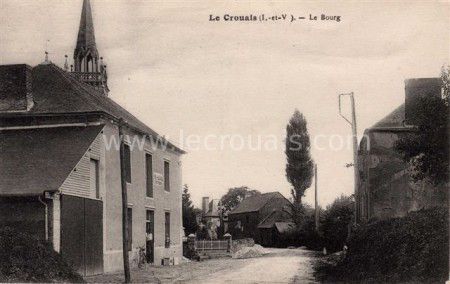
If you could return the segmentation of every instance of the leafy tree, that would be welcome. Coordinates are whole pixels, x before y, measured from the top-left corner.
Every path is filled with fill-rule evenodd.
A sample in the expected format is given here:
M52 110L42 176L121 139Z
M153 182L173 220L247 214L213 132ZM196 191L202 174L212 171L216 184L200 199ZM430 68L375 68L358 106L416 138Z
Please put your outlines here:
M196 217L201 211L201 210L196 208L193 206L189 191L189 187L186 183L183 188L182 201L183 226L185 229L185 233L188 235L192 233L196 233L198 226L197 222Z
M429 181L435 185L444 184L449 182L449 160L448 127L449 119L448 114L449 110L448 105L449 76L448 70L443 69L442 75L444 91L443 96L426 96L419 98L417 103L418 109L415 115L417 131L406 135L397 141L395 145L395 149L402 154L404 160L410 163L412 171L411 176L414 181L425 180Z
M244 199L249 196L252 196L257 195L262 193L257 190L252 190L250 189L246 186L243 186L239 187L229 188L227 193L221 197L220 202L223 211L226 212L230 211L234 208Z
M295 203L297 207L301 207L301 201L307 188L311 186L313 171L313 161L310 154L310 140L306 120L302 114L296 109L286 128L286 139L285 143L286 147L285 153L287 157L286 172L286 177L293 187L291 191Z

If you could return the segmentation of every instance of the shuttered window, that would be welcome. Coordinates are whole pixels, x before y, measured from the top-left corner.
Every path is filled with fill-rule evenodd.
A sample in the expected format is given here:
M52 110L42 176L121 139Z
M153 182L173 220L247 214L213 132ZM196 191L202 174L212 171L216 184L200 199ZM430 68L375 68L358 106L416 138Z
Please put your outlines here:
M131 157L130 148L129 146L125 144L124 147L124 153L125 175L126 182L131 183Z
M128 220L127 218L128 230L127 232L128 236L128 250L131 251L132 249L132 223L133 225L132 218L133 218L132 213L132 208L128 208L127 210Z
M152 160L153 162L152 155L147 153L145 156L146 162L145 164L146 168L146 196L149 197L153 197L153 165Z
M165 191L170 191L170 163L168 161L164 161L164 187Z

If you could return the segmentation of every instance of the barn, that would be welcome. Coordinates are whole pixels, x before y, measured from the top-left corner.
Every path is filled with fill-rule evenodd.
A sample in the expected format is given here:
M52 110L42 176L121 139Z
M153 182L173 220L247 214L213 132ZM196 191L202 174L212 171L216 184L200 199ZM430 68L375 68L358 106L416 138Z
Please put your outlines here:
M292 216L293 210L292 203L288 200L279 192L268 192L270 193L259 194L245 198L241 203L228 214L228 229L233 239L252 238L258 243L265 246L278 246L277 242L280 234L286 231L293 226Z

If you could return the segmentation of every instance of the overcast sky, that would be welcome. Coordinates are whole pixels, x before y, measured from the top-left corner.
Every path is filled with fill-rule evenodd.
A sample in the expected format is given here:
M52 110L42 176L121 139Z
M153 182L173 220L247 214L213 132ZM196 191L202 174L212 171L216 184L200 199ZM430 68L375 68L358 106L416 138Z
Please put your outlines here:
M264 139L276 135L279 139L277 149L236 151L228 147L216 150L187 148L188 153L183 159L183 183L189 184L194 202L199 205L202 195L218 199L230 187L245 185L263 192L278 191L289 197L290 186L285 177L285 157L283 143L286 123L296 107L304 114L312 137L337 135L345 137L351 133L349 125L338 116L337 93L355 92L359 134L404 102L404 78L438 77L441 65L449 62L449 2L421 2L407 1L378 3L336 2L264 1L224 1L175 1L165 2L137 0L91 0L98 49L108 64L110 96L151 127L180 145L180 135L199 135L202 139L210 135L241 135L257 144L258 135ZM43 61L46 41L52 62L62 66L65 53L72 57L78 29L82 0L48 1L39 0L19 1L0 0L0 64L23 63L35 65ZM348 147L337 151L327 147L327 149L312 148L312 155L319 168L319 203L324 206L342 193L351 194L353 190L353 169L344 166L352 161L352 150ZM209 16L261 14L270 15L291 14L308 17L300 22L223 22L208 22ZM308 21L309 14L318 15L341 15L341 22ZM313 203L313 188L307 191L305 201ZM327 140L321 140L321 147L327 146Z

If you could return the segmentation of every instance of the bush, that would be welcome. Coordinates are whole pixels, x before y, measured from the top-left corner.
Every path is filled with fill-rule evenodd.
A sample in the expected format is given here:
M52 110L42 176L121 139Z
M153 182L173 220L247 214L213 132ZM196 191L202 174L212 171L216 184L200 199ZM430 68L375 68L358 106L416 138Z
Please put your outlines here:
M361 281L384 282L416 282L425 283L443 282L447 281L449 267L448 260L448 208L435 208L411 213L405 217L380 221L357 228L349 240L347 257L335 265L317 266L318 277L323 281L334 281L357 282Z
M64 260L61 255L54 251L50 243L38 239L30 235L16 231L7 227L0 230L0 282L84 282L83 278L72 269Z
M315 227L315 220L314 209L307 205L301 207L302 212L300 217L297 221L297 228L288 232L283 233L280 238L280 242L281 246L305 246L311 249L320 250L325 246L328 252L341 251L348 238L348 227L352 219L354 207L354 202L352 197L342 195L334 200L332 204L327 207L325 211L319 208L320 224L318 233Z
M295 247L304 246L310 249L317 250L322 249L323 245L323 239L320 235L315 229L315 224L314 215L308 214L304 216L300 226L292 230L280 234L279 243L279 247L297 246Z
M352 220L353 216L354 207L354 203L353 198L342 195L342 196L334 200L334 202L330 205L327 208L320 223L320 231L323 237L323 244L327 249L328 252L334 252L342 250L343 247L347 240L348 236L348 227Z

